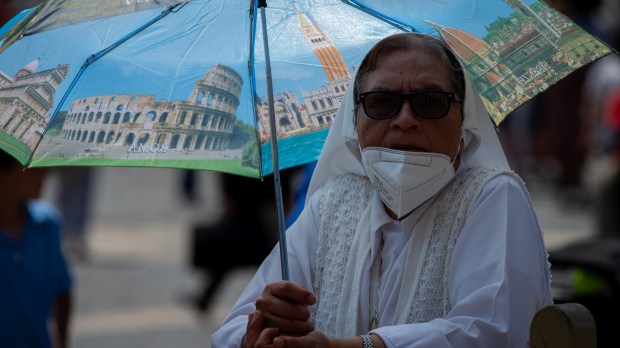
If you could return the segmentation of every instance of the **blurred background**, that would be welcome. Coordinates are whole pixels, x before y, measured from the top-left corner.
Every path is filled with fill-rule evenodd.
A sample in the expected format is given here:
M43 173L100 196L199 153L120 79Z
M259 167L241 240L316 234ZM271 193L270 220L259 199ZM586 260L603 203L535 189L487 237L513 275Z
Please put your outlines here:
M71 327L71 348L171 347L209 347L209 336L217 327L256 269L256 264L274 244L277 235L272 177L263 181L200 171L142 168L58 168L52 170L45 186L43 196L58 207L65 219L63 242L74 273L76 298ZM595 315L600 330L609 330L609 313L618 309L620 262L620 218L619 197L620 59L616 53L581 69L518 109L500 126L499 134L512 166L524 179L531 194L551 257L555 301L578 301L587 305ZM549 0L550 4L616 49L620 47L620 0ZM312 166L284 171L283 178L286 211L293 212L296 196ZM41 2L34 0L2 0L0 4L0 25L19 11ZM599 346L617 347L617 341L605 331L599 331Z

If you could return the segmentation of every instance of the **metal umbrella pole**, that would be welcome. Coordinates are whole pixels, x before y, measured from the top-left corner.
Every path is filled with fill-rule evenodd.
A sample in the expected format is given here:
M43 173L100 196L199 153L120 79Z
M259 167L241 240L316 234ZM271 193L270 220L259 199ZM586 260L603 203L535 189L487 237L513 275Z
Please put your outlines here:
M282 280L289 280L289 274L286 237L285 228L285 223L279 165L278 159L277 138L276 124L274 107L273 88L268 43L267 28L265 14L266 0L259 0L257 4L261 12L262 32L263 32L266 69L266 76L268 99L269 119L271 138L271 144L273 171L278 222L278 229L282 275Z

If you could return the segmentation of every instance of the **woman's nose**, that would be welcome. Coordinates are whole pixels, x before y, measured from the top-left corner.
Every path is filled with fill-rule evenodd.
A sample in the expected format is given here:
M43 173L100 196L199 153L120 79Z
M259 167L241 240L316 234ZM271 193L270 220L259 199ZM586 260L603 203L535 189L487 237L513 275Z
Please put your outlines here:
M401 105L401 107L398 113L393 120L393 125L400 128L404 129L413 128L419 128L421 119L414 112L409 101L405 100Z

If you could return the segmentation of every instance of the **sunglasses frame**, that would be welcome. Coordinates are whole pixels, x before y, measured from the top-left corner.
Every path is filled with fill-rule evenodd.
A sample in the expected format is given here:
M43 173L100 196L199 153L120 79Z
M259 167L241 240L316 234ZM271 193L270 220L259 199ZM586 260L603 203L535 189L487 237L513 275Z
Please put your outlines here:
M440 90L424 90L411 93L399 93L381 90L369 91L358 94L357 103L361 103L367 117L376 120L388 120L394 118L402 109L404 101L407 100L410 108L418 117L431 120L440 119L446 116L449 112L453 101L461 103L462 99L454 93ZM423 94L428 92L439 93L448 97L448 106L445 113L438 117L427 117L416 110L415 103L412 101L415 95ZM385 117L376 117L370 116L366 109L365 101L367 96L376 93L386 93L400 97L399 107L395 109L396 111L392 115Z

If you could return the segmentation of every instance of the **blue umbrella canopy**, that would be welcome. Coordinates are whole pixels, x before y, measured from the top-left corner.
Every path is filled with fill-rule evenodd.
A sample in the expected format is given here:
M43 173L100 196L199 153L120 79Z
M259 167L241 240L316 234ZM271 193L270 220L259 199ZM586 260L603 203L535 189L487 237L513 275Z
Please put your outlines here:
M576 69L610 52L607 46L541 1L451 1L351 1L327 0L269 1L263 18L253 1L230 0L208 1L65 0L50 1L22 14L0 31L0 146L27 166L101 165L108 166L143 166L205 169L256 177L272 173L270 106L275 120L280 170L317 159L324 139L357 64L372 45L385 36L402 31L417 31L439 36L454 48L480 93L495 123L499 124L509 112ZM267 69L262 31L256 25L264 18L268 32L273 101L268 100Z

